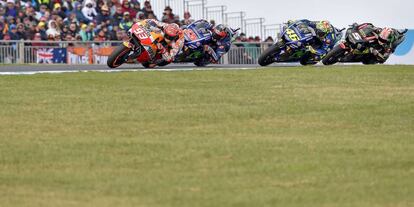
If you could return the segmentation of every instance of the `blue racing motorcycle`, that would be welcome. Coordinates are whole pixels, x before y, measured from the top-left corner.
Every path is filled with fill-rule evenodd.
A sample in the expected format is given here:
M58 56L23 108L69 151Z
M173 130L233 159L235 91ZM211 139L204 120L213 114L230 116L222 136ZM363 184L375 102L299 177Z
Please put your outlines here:
M276 43L265 50L258 59L258 63L262 66L266 66L275 62L299 62L304 65L316 64L319 60L314 59L312 52L313 47L308 47L318 43L315 30L311 28L303 22L298 21L291 24L283 27L280 37ZM339 36L334 39L339 40L340 38L340 31L334 28L336 36L337 35Z
M212 27L207 21L203 22L201 23L195 23L188 25L183 28L185 40L183 48L175 57L175 63L193 63L197 66L205 66L210 63L209 61L210 59L209 54L206 53L204 49L204 45L209 45L212 40L211 32L207 28ZM231 36L234 36L238 30L230 29Z

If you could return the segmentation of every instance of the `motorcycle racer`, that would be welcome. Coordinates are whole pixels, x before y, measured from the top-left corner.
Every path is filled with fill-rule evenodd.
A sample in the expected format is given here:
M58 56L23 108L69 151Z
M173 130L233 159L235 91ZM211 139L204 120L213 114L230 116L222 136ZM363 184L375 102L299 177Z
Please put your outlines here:
M232 30L224 25L220 24L216 26L211 25L208 21L204 20L198 20L189 25L188 28L192 29L195 34L202 34L205 36L211 36L212 41L209 44L203 45L205 53L209 55L203 61L211 63L217 63L224 54L229 50L231 46L232 34Z
M395 43L398 38L399 33L394 29L386 27L384 28L376 27L371 23L367 23L359 24L355 23L351 26L358 29L359 33L363 39L370 43L370 48L368 48L371 54L374 55L375 59L364 60L364 62L368 64L377 62L384 63L394 51L396 47ZM360 51L364 50L365 45L358 45Z
M166 65L172 62L177 53L183 48L184 44L184 35L182 29L180 29L178 25L174 23L170 24L165 23L152 19L145 19L137 24L143 24L149 29L154 32L163 32L165 42L157 43L158 51L161 55L162 59L157 59L150 63L146 64L146 66L152 68L158 65Z
M321 21L312 21L305 19L300 20L296 20L292 21L292 20L288 21L288 26L295 24L300 28L307 29L311 30L315 40L314 43L306 46L309 51L312 54L306 58L304 58L300 61L305 65L307 62L311 62L315 63L323 58L328 51L332 49L335 44L341 37L340 31L330 24L330 22L325 20Z

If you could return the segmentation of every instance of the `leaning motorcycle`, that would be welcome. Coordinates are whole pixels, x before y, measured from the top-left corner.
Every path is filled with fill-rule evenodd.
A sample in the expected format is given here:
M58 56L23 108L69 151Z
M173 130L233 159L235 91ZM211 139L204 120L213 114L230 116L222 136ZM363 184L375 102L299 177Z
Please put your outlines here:
M322 62L325 65L330 65L334 64L338 62L344 62L352 63L361 62L364 64L371 64L384 63L379 61L376 55L378 54L382 54L384 47L378 44L378 37L370 37L368 38L364 37L364 33L360 30L358 25L354 24L349 27L346 32L344 40L333 48L323 59ZM399 30L393 29L396 35L396 40L392 44L391 52L394 52L397 46L403 42L405 38L405 33L409 30Z
M298 21L288 26L284 26L281 33L281 36L276 43L272 45L263 52L258 59L258 63L262 66L266 66L273 63L278 62L300 62L300 64L305 65L316 64L319 60L314 59L312 53L312 47L308 47L315 43L315 31L311 28L310 28L302 22ZM340 32L334 27L335 33L335 40L340 40Z
M195 31L200 31L195 25L191 24L186 26L183 30L185 39L184 45L182 49L175 57L174 63L194 63L195 65L200 67L208 65L210 63L210 59L209 55L204 50L204 45L209 45L212 40L211 33L206 29L204 33ZM229 31L230 35L229 39L233 39L239 29L229 29L232 31Z
M128 31L128 35L129 39L117 47L108 58L107 63L108 67L115 68L129 61L136 61L140 63L145 67L149 67L150 63L157 59L161 58L161 54L159 53L159 49L157 43L161 43L165 42L164 37L162 32L151 31L144 20L133 25Z

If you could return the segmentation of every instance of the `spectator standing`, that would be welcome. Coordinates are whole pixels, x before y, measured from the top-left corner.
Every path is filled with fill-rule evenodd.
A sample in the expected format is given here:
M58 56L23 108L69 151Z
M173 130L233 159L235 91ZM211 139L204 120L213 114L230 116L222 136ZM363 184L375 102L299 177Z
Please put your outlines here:
M163 16L162 18L162 22L167 23L169 24L174 23L178 24L179 22L179 18L178 16L173 14L172 9L170 6L166 6L164 10Z
M62 11L61 5L60 3L56 3L55 2L54 7L52 14L60 16L62 19L66 18L66 13Z
M141 11L137 13L136 17L137 21L140 21L146 19L145 14Z
M5 12L5 16L11 16L15 18L17 15L17 11L16 9L14 0L7 0L7 6Z
M135 17L137 12L132 8L128 0L123 0L122 6L121 9L122 7L122 12L125 14L127 12L131 15L129 16Z
M191 15L189 11L185 11L187 12L184 12L184 18L181 22L181 25L188 25L192 23L193 21L194 23L194 19L191 19Z
M85 24L82 24L81 29L79 33L80 36L82 41L89 41L93 40L92 34L89 27Z
M19 23L17 26L17 33L20 39L24 39L22 40L28 39L26 36L26 31L23 23Z
M149 0L146 0L144 3L144 7L143 11L145 15L146 18L149 19L157 19L156 14L155 16L153 9L152 11L152 7L151 4Z
M8 32L8 36L9 35L11 40L20 40L23 38L17 33L17 29L16 25L12 24L11 26L10 24L10 31Z
M59 34L60 36L60 28L57 27L57 24L55 20L50 20L48 23L48 30L47 28L46 33L49 39L49 37L55 38L55 36Z
M75 2L75 6L76 10L75 9L76 18L79 22L80 24L83 23L89 23L89 19L85 17L82 11L82 6L79 2Z
M40 22L39 22L37 26L36 31L37 32L41 34L41 39L43 40L47 40L47 36L45 26L46 28L46 23L42 21Z
M125 12L123 18L120 23L119 26L120 29L126 31L128 31L131 27L133 25L133 21L131 20L129 12Z
M110 24L111 18L109 14L109 9L107 5L103 5L101 8L101 13L99 14L98 15L96 19L97 24L100 25L103 21L106 24Z
M112 25L116 25L118 26L123 18L123 16L122 7L120 6L119 5L116 9L116 11L114 15L113 16L112 21Z
M93 8L94 3L93 5L92 1L87 1L87 3L86 3L84 8L82 8L82 13L85 18L89 20L88 23L94 20L94 19L97 15L97 13L94 7Z

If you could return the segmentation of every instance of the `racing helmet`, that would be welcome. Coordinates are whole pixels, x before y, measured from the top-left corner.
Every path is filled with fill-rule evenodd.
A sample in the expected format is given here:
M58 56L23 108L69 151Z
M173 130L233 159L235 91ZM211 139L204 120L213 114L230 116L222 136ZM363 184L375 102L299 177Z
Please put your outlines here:
M325 21L320 21L316 23L317 36L321 38L325 38L327 34L333 32L333 29L329 21L323 20Z
M394 35L394 33L393 29L386 27L382 29L379 35L379 41L382 43L392 43L394 40L395 39L393 33Z
M212 29L212 35L214 39L219 40L223 39L228 36L227 27L222 24L220 24L216 26Z
M173 23L172 24L168 24L164 29L164 38L171 41L174 41L178 39L181 32L181 30L177 24Z

